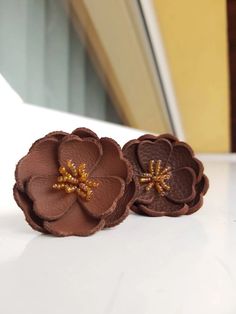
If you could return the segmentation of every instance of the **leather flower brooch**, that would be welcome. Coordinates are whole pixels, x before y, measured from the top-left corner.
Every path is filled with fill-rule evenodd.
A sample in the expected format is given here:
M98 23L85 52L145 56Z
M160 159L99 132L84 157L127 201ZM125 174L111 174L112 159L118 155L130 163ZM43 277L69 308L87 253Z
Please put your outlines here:
M177 216L185 214L191 214L198 210L203 205L203 197L207 191L209 186L208 180L206 176L203 172L204 169L202 163L196 158L190 146L183 142L181 142L174 136L167 134L156 136L146 134L135 140L131 140L124 146L123 151L125 157L129 160L133 167L133 176L137 181L137 191L135 199L131 207L134 212L141 214L152 216Z
M57 236L67 236L71 235L88 236L103 228L115 226L127 217L135 191L135 185L132 180L132 173L130 164L124 157L121 149L115 141L109 138L98 138L96 134L87 128L79 128L70 134L63 132L53 132L35 142L30 149L27 155L20 160L16 168L15 177L14 196L17 203L22 209L28 222L32 228L44 233L50 233Z

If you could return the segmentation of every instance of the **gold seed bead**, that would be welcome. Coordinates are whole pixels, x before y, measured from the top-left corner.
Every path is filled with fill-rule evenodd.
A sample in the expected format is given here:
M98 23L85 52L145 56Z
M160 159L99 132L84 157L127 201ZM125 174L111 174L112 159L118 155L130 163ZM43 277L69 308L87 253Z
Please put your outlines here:
M141 184L142 183L149 182L151 181L151 178L143 177L141 178L140 179Z
M152 176L154 173L154 165L155 161L154 160L150 160L149 165L149 171L151 174Z
M94 180L88 180L88 174L86 171L86 163L81 163L77 168L76 165L71 161L73 160L67 160L66 164L68 169L68 172L66 168L62 166L59 168L59 172L61 175L57 177L57 183L52 186L53 189L59 190L63 190L67 193L71 193L76 191L79 196L83 199L85 200L89 200L90 199L93 192L91 188L95 188L99 186L99 183Z
M158 176L160 172L161 168L161 162L159 159L156 163L155 175L156 174Z
M142 183L147 184L146 189L146 191L148 191L154 187L161 196L163 196L167 193L165 192L170 190L170 186L168 185L166 181L170 179L171 175L171 169L168 165L168 167L164 167L162 168L161 164L161 160L150 160L149 163L149 172L145 173L142 174L139 179L140 183Z

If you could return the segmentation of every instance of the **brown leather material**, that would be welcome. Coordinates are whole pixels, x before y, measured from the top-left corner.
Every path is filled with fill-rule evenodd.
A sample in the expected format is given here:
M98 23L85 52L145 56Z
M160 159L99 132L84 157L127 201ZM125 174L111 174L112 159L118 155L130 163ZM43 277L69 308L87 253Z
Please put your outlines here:
M195 173L192 169L188 167L184 167L173 171L168 183L171 187L171 188L167 194L166 197L170 200L177 203L186 203L194 199L196 195L196 177Z
M99 185L95 190L94 188L93 194L90 201L86 201L80 200L80 202L90 215L96 218L103 217L113 213L117 203L119 199L123 196L125 187L125 182L118 177L96 177L95 180Z
M18 205L23 211L27 221L33 229L46 233L51 233L57 236L65 236L78 235L83 236L90 235L105 227L105 218L110 215L109 221L111 225L117 224L126 216L120 213L120 206L116 207L119 201L124 196L124 192L132 177L132 170L128 161L124 156L120 147L113 139L107 138L99 139L93 131L85 128L78 128L71 134L61 131L52 132L43 138L36 141L31 147L27 155L20 160L16 167L15 176L16 180L16 184L14 188L14 196ZM57 189L59 177L64 180L60 171L66 170L73 176L72 170L65 167L70 159L77 167L85 162L88 184L96 184L91 186L92 192L89 198L85 198L86 193L78 194L75 189L70 193L65 191L65 186L70 187L74 185L63 183L64 187L60 187ZM128 203L125 200L122 203L128 207Z
M91 130L87 128L81 127L82 128L78 128L73 131L72 134L76 135L80 138L82 139L87 138L93 138L99 140L99 139L96 133Z
M100 139L100 142L102 146L103 155L99 163L99 167L95 167L97 168L92 171L91 176L95 177L100 176L117 176L122 177L128 184L131 180L132 174L132 170L130 165L128 161L124 156L122 151L120 145L112 139L104 137Z
M206 193L209 187L209 181L205 174L204 176L203 174L201 181L197 184L196 189L196 197L188 204L189 208L187 214L191 214L195 212L199 209L200 209L203 204L203 197Z
M63 216L69 209L75 201L76 201L77 197L75 193L67 194L64 190L56 191L52 189L53 184L57 181L57 176L33 176L28 182L26 191L28 195L33 202L33 209L36 215L41 218L47 220L54 220L59 218Z
M66 162L71 159L76 165L80 165L82 163L86 163L86 171L89 173L96 167L103 153L102 148L98 140L91 138L80 139L75 135L69 135L63 139L59 146L58 152L58 156L59 162L61 166L66 166Z
M168 140L164 139L157 139L159 140L149 141L145 140L140 142L140 143L137 148L137 155L139 163L142 168L143 172L146 172L148 169L150 160L158 160L167 161L172 151L172 146L170 142ZM164 165L167 163L163 161Z
M146 134L139 138L128 142L123 148L124 155L130 162L133 168L133 175L138 181L136 198L130 206L133 211L139 214L140 213L151 216L177 216L185 214L190 214L198 210L203 205L203 197L206 193L209 186L209 182L205 174L203 174L204 167L200 160L195 157L192 148L187 144L178 140L175 136L168 134L157 136ZM150 190L147 190L147 184L139 179L145 174L149 175L149 165L151 160L157 161L161 161L162 172L166 167L171 175L165 179L161 186L168 185L163 194L156 187L156 183L151 186Z
M39 217L32 211L33 203L28 197L25 193L23 193L18 189L16 184L15 183L13 190L14 197L18 206L21 208L25 215L25 218L29 225L35 230L41 232L46 232L46 231L43 226L43 220Z
M46 138L46 137L34 144L27 155L20 160L16 168L15 175L17 186L23 192L25 188L25 183L29 180L31 176L46 175L57 175L59 166L57 155L58 145L58 141L53 138Z
M68 236L72 235L81 236L86 236L91 235L100 230L104 227L105 221L102 219L91 217L81 206L78 202L75 202L62 218L54 221L44 221L44 228L49 232L55 235L60 236Z
M116 210L108 216L105 219L105 226L106 228L111 227L113 227L121 223L129 214L130 206L135 198L136 188L136 182L133 180L127 185L125 190L124 195L118 202L116 206Z

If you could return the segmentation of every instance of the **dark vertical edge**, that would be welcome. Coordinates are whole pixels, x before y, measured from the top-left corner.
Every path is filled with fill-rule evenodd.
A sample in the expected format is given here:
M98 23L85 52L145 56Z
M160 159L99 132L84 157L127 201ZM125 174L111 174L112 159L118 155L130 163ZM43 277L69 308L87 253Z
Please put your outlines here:
M228 23L227 27L228 31L228 43L229 63L230 85L230 119L231 141L231 150L232 152L236 152L236 1L234 0L227 0L227 19Z

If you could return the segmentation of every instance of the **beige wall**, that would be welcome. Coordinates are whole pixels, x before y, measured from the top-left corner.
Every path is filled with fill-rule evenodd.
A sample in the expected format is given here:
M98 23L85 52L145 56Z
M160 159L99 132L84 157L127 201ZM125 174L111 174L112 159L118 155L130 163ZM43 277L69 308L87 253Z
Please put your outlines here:
M180 109L186 134L187 141L191 143L197 151L210 152L208 151L225 152L229 151L229 106L228 83L227 39L226 24L226 5L225 0L200 0L196 1L182 0L153 0L154 7L158 18L168 59L175 90L179 104Z

